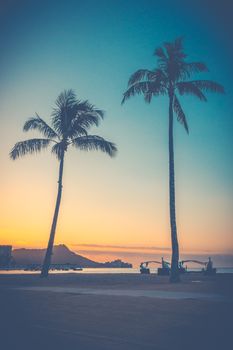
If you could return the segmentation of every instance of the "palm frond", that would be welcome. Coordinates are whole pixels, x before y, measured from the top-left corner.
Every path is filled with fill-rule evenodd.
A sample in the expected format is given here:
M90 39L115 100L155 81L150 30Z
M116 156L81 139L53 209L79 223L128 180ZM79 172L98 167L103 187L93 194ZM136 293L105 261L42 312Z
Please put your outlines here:
M138 82L127 89L127 91L123 94L123 98L121 104L124 104L126 100L133 96L137 94L144 94L148 93L149 89L150 83L146 82Z
M99 125L99 117L95 115L85 114L80 114L82 115L78 115L72 122L68 131L67 132L67 137L72 139L79 136L87 136L88 134L87 130L92 126L94 125L97 126Z
M58 160L61 160L62 156L64 153L67 147L67 144L64 148L64 142L58 142L60 143L56 143L52 148L51 152L56 156Z
M107 154L112 157L116 154L117 150L116 146L114 143L107 141L103 138L99 136L93 135L90 135L86 136L78 137L72 140L72 144L77 148L81 150L89 151L94 150L99 150Z
M153 93L151 92L146 92L148 93L144 93L144 99L146 103L150 103L153 96Z
M15 144L10 153L10 158L14 160L27 154L37 153L41 151L42 149L46 149L50 144L52 141L49 139L31 139L23 141L22 141Z
M74 121L71 126L67 132L67 139L69 139L69 140L79 136L86 136L88 135L87 128L79 125L78 121Z
M67 89L69 90L64 90L63 92L59 94L58 98L57 98L55 103L58 108L59 109L68 108L66 107L71 107L75 104L77 100L76 99L76 95L74 91L71 89Z
M207 72L209 71L208 68L205 63L201 62L184 62L183 65L183 69L187 76L190 77L191 74L203 72Z
M192 82L188 81L186 82L178 82L177 81L176 86L178 90L181 95L188 94L193 95L197 97L201 100L203 101L207 101L207 99L198 86Z
M40 118L38 114L36 114L36 117L33 117L27 120L24 125L23 130L26 131L33 130L37 130L41 132L45 137L52 138L58 138L58 136L56 132L41 118Z
M96 107L86 100L85 101L77 100L75 95L72 90L68 90L61 94L56 102L57 108L54 109L52 116L52 124L60 136L61 134L63 138L65 137L72 138L79 135L85 135L88 128L93 125L98 126L100 121L104 116L104 111Z
M80 136L87 136L87 130L92 126L99 126L100 120L104 118L104 111L95 107L95 106L89 103L89 101L78 101L76 105L76 114L74 118L70 121L70 125L67 129L67 134L66 132L67 137L72 138Z
M123 103L132 96L136 95L137 94L143 94L147 103L149 99L148 96L148 95L155 96L160 94L162 95L166 94L167 90L162 81L154 82L147 81L143 82L139 82L135 84L128 88L128 90L123 94L123 98L121 104L125 104Z
M179 37L172 42L165 42L164 45L169 60L183 60L187 55L184 53L183 48L183 37Z
M73 90L66 90L60 94L57 99L55 103L57 107L53 109L52 116L52 124L54 128L59 135L59 136L64 137L70 127L71 121L76 117L77 107L77 103L76 96Z
M84 101L80 101L77 105L77 111L75 119L74 118L75 123L77 122L81 127L87 129L94 125L95 126L99 126L100 120L104 118L104 111L96 107L88 101Z
M182 51L183 49L183 45L184 37L182 36L179 37L174 40L173 46L176 51Z
M77 114L82 113L87 113L95 115L102 119L104 118L104 111L98 108L96 108L96 106L92 104L87 100L83 101L78 101L77 106Z
M207 92L220 93L224 93L225 91L223 86L218 83L214 82L215 81L205 80L195 80L190 82L202 91Z
M174 95L173 108L177 116L177 120L183 125L187 133L189 133L189 130L185 114L176 95Z
M160 59L165 60L167 59L166 55L163 48L161 47L159 47L155 49L154 54L156 56Z
M155 80L157 75L156 71L153 71L145 69L141 69L139 70L138 70L134 73L131 76L128 82L128 86L130 86L141 81L145 79L151 81Z
M172 42L165 42L162 48L155 49L155 56L157 52L158 62L158 66L163 73L166 80L174 82L182 80L188 76L189 78L189 73L185 71L184 66L185 62L184 60L186 56L183 49L183 38L179 37Z

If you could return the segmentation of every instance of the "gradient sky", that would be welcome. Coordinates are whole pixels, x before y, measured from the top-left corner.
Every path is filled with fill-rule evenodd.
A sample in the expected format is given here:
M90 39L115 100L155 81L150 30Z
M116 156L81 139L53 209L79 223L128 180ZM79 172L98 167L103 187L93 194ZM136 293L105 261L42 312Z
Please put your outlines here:
M106 111L106 117L99 128L92 131L116 143L119 149L117 157L112 159L103 154L95 152L90 153L70 151L66 158L64 177L64 190L55 243L64 243L86 255L104 259L110 251L117 251L116 255L122 257L124 252L136 247L137 253L143 255L148 247L153 247L158 252L167 252L170 245L168 206L168 106L166 98L154 99L150 105L145 104L141 96L133 98L122 107L120 103L130 74L140 68L154 68L156 63L152 53L156 47L179 36L184 36L186 51L191 61L204 61L211 72L201 76L220 82L226 88L226 95L208 95L208 104L189 97L181 98L183 107L188 117L190 132L189 137L179 124L175 124L175 148L177 196L177 220L181 251L196 253L210 252L231 253L233 249L233 189L232 142L233 120L232 66L233 51L231 33L233 29L230 16L231 1L221 1L221 6L213 1L144 0L28 1L0 1L0 39L1 45L0 68L0 114L1 118L0 159L1 165L0 244L12 244L16 247L44 247L47 243L57 190L58 162L48 151L36 156L28 156L13 163L7 154L16 142L36 135L22 132L23 123L36 112L48 122L56 96L65 89L73 88L80 99L89 99L92 103Z

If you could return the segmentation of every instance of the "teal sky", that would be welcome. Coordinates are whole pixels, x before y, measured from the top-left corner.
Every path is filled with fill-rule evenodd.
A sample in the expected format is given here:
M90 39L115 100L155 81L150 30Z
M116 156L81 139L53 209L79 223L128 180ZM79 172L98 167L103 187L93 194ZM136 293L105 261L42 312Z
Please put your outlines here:
M226 88L226 95L208 95L208 104L189 97L181 98L183 107L187 115L190 131L189 137L177 122L175 128L175 141L178 221L181 233L181 245L185 249L230 251L233 247L232 222L233 196L232 134L233 128L232 64L233 52L229 14L231 5L229 1L221 1L221 7L213 1L141 0L31 1L1 1L0 29L1 55L0 60L1 132L0 145L1 179L1 184L8 199L2 205L0 213L8 219L1 228L5 242L12 235L17 245L20 239L11 233L17 230L29 232L34 226L28 227L20 220L12 226L9 222L10 212L13 216L19 207L33 207L32 188L43 192L37 203L43 203L43 198L51 204L56 190L54 186L57 174L56 161L52 159L49 153L15 162L10 161L8 155L11 148L16 141L30 137L21 131L25 120L36 112L48 121L54 101L59 93L65 89L73 88L80 99L89 99L92 103L106 111L106 118L96 132L117 144L119 149L118 156L113 160L95 153L86 155L73 152L68 156L65 172L65 190L61 218L61 228L71 218L62 212L74 210L79 198L80 185L86 195L90 206L106 213L119 227L120 235L110 237L107 243L130 244L135 236L135 243L167 246L169 239L167 197L168 158L167 149L168 107L166 98L154 99L150 105L146 105L140 96L131 99L122 107L120 103L130 74L140 68L154 68L156 64L153 54L154 49L165 41L170 41L179 36L184 36L185 48L190 61L203 61L208 65L210 73L195 78L207 78L221 83ZM146 232L134 232L134 227L129 225L122 234L124 224L120 225L123 215L129 210L129 220L140 221L139 228L148 227L148 238ZM94 231L86 223L85 230L90 233L90 239L82 237L81 243L105 243L107 234L94 239ZM65 240L58 235L66 243L75 244L72 232L82 232L78 225L74 228L70 227ZM105 225L104 214L98 219L96 214L95 223ZM37 241L30 236L30 244L44 244L42 239ZM50 214L45 211L38 220L49 219ZM25 219L31 213L30 208L20 214ZM11 192L15 188L21 188L13 198ZM125 240L126 230L130 230L129 239ZM163 223L157 227L153 222L159 220ZM189 230L192 231L190 243L188 238ZM109 225L102 229L109 233ZM194 238L196 232L197 244Z

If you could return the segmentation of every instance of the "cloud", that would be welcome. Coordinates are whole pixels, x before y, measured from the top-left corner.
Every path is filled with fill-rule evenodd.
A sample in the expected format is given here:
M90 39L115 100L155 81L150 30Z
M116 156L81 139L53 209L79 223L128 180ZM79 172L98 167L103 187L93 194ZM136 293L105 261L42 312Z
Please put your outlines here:
M121 250L121 249L130 251L131 250L142 251L140 250L153 251L165 251L170 252L172 248L168 247L164 247L150 246L136 246L118 245L113 245L95 244L71 244L69 245L78 248L78 247L89 248L95 248L110 249ZM104 253L104 250L103 251Z
M120 253L129 253L135 254L139 253L148 254L156 253L160 254L162 253L167 254L171 254L171 247L145 246L137 246L121 245L99 244L92 244L83 243L79 244L67 244L71 247L76 250L80 252L87 252L104 253L109 252L109 253L113 252ZM198 255L231 255L230 253L224 252L219 252L211 250L205 249L192 250L188 249L185 249L181 252L184 254L197 256Z
M107 256L112 256L139 257L143 257L141 256L147 257L151 257L155 256L160 257L164 254L160 253L146 252L141 252L120 250L116 251L106 250L97 250L79 249L74 251L77 253L83 255L83 254L90 255L98 256L99 255ZM167 254L165 252L165 255L170 255L169 253Z

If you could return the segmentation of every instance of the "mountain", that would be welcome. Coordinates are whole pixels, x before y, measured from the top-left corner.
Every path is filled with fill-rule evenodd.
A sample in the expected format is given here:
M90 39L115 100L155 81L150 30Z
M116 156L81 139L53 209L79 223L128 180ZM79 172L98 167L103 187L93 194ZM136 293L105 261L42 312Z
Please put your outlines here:
M62 244L60 245L55 245L53 249L52 264L72 264L77 265L83 267L101 267L102 264L91 260L84 257L75 253L68 249L68 247ZM46 249L27 249L23 248L21 249L14 249L12 252L12 257L16 265L25 265L38 264L42 264Z
M82 267L96 268L97 267L116 267L131 268L132 266L131 264L125 263L120 260L116 260L111 262L101 263L96 262L82 256L71 251L68 247L63 244L59 245L56 245L53 247L52 264L70 264ZM23 248L21 249L14 249L12 252L12 259L15 265L25 265L42 264L43 260L46 250L44 249L27 249Z

